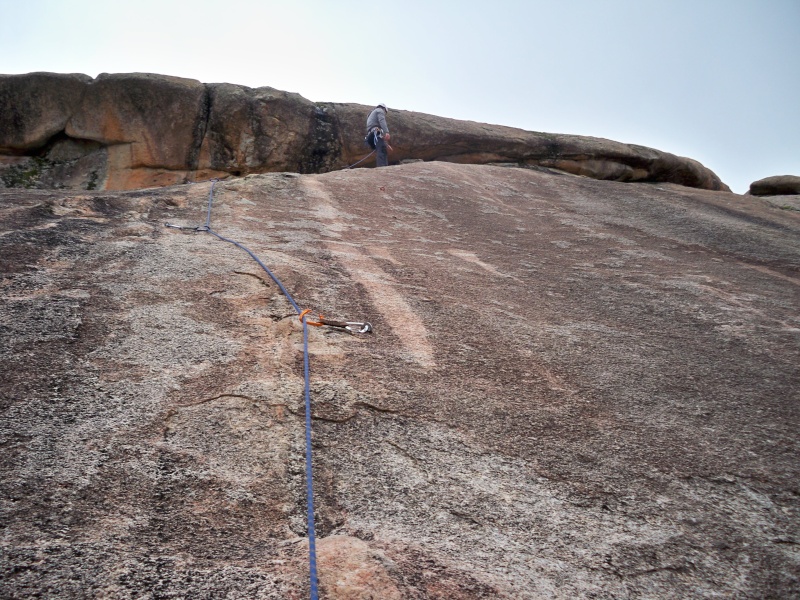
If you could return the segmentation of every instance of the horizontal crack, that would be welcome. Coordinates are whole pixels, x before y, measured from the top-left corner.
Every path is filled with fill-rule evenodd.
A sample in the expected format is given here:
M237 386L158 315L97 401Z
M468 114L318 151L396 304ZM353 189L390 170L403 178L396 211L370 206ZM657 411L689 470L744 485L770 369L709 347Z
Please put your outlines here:
M237 274L249 276L255 278L267 287L269 287L269 282L264 278L256 274L249 272L237 270L232 271Z
M358 401L351 406L355 409L351 415L340 419L329 417L325 417L317 415L316 416L312 415L312 419L326 422L339 423L344 423L349 421L356 417L359 413L358 408L365 408L375 412L393 414L397 414L403 416L400 412L392 409L382 408L362 401Z

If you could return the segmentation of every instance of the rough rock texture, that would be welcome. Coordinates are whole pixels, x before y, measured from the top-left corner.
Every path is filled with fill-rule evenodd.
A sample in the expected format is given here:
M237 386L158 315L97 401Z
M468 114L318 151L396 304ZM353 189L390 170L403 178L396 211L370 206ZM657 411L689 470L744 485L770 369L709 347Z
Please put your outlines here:
M75 112L92 78L86 75L74 74L32 73L24 75L0 75L0 154L12 155L23 154L30 150L39 149L54 137L63 132L69 119Z
M793 195L800 195L800 176L783 175L768 177L751 183L749 190L749 195L762 196Z
M266 87L256 89L230 84L214 84L208 86L210 98L210 113L207 132L202 144L200 163L201 168L237 175L262 171L267 164L270 170L287 171L296 170L302 166L297 160L303 153L309 142L309 124L315 120L315 106L300 96Z
M393 133L392 144L396 150L391 159L398 161L411 159L436 160L468 164L511 163L521 166L543 166L602 180L670 182L703 189L730 191L714 173L696 161L649 148L592 137L532 132L506 127L445 118L405 111L391 111L389 115L390 127ZM371 107L336 104L332 107L343 131L357 131ZM346 146L345 166L364 153L359 140L352 140Z
M787 598L800 596L800 372L800 215L755 199L670 185L629 185L532 170L433 162L317 175L266 174L216 184L212 222L216 231L246 244L273 270L299 303L333 318L371 321L376 333L363 338L324 328L310 330L315 478L321 587L324 598ZM0 598L308 598L303 447L301 329L288 302L248 254L209 235L164 228L164 221L191 226L204 223L210 183L133 192L0 190L0 528Z
M88 85L82 102L67 124L65 132L69 138L98 141L107 147L109 164L104 187L111 189L128 189L181 182L184 178L180 171L197 169L197 148L204 135L207 116L206 87L195 80L148 74L104 74Z
M0 179L6 187L23 187L120 190L169 185L219 176L292 170L304 173L322 173L343 168L366 156L368 150L363 141L365 121L371 107L353 104L313 103L300 96L266 87L255 89L229 84L203 84L195 80L151 74L105 74L92 81L89 77L37 73L28 75L0 76ZM391 161L395 164L413 160L442 161L471 164L510 163L519 166L543 166L602 180L667 182L704 189L729 191L714 173L696 161L649 148L590 137L529 132L519 129L457 120L393 109L389 118L393 135Z

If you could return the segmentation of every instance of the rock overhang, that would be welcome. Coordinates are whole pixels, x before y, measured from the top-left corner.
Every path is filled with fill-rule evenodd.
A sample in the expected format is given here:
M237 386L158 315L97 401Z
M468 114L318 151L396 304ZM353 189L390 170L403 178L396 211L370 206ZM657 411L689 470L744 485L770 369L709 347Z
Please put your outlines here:
M280 171L315 173L343 169L368 153L363 142L364 121L370 107L354 104L314 103L298 95L267 87L255 88L230 84L204 84L196 80L153 74L104 74L93 80L85 75L36 74L0 76L0 154L6 154L4 184L46 187L132 189L201 180L209 177ZM729 190L712 171L695 161L658 150L591 137L541 133L398 110L392 110L393 164L411 160L438 160L470 164L501 163L551 167L592 178L622 181L662 181L711 190ZM79 158L66 159L50 150L63 137L84 149ZM10 176L18 173L19 156L35 156L41 163L24 178Z

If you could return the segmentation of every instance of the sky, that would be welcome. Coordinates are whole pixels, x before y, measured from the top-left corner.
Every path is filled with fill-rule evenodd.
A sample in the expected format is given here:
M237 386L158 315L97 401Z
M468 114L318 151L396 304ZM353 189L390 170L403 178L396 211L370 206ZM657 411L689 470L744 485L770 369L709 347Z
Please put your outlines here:
M207 83L226 82L255 87L267 86L299 94L315 102L385 103L393 108L544 132L586 135L646 146L699 160L738 193L746 192L751 182L773 175L800 175L800 0L405 0L398 2L335 0L129 0L0 0L0 74L17 74L38 71L85 74L147 72L192 78ZM393 131L398 142L403 132Z

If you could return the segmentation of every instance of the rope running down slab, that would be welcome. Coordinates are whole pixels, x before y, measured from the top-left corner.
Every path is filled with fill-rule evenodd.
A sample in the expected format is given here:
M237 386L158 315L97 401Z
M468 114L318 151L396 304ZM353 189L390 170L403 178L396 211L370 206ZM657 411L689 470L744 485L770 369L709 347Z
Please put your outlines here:
M166 222L165 226L180 229L189 229L199 232L209 233L221 240L232 244L248 253L276 284L301 318L303 329L304 379L305 383L304 393L305 407L305 456L307 508L307 524L309 544L310 592L310 600L318 600L318 587L313 486L311 424L310 377L308 342L308 325L306 321L306 316L278 278L272 272L252 251L242 244L221 235L211 229L211 218L214 188L218 180L212 178L212 184L209 194L206 220L204 225L196 227L185 227L173 225Z

